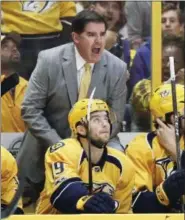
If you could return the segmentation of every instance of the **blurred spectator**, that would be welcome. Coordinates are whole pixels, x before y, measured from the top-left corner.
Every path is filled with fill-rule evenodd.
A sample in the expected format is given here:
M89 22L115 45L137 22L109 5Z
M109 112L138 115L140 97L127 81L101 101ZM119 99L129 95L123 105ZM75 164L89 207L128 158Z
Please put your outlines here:
M183 69L185 68L181 69L177 72L176 77L176 83L179 84L185 85L185 69Z
M88 9L91 4L91 1L75 1L76 7L76 9L77 13L78 13L85 9Z
M124 11L124 4L126 3L119 1L93 1L91 5L90 4L90 9L94 10L98 13L102 15L105 19L107 23L108 27L108 30L111 30L117 32L125 25L126 21Z
M146 43L145 43L138 49L133 61L130 71L130 79L128 83L129 85L129 89L128 93L131 94L133 88L137 82L143 79L147 79L151 77L151 39L149 38Z
M181 35L184 33L184 19L183 14L179 8L174 4L172 3L167 3L169 4L164 4L162 10L162 30L164 34L168 34Z
M177 72L185 67L185 44L184 40L181 36L169 35L165 35L163 38L163 42L162 61L162 81L167 81L170 77L169 58L170 56L174 57L175 68L175 72L177 75Z
M72 18L76 15L76 7L74 2L47 1L4 1L1 3L1 7L3 14L1 30L4 35L12 31L14 31L21 34L22 40L20 47L21 51L22 62L21 75L28 80L36 64L38 53L42 50L54 47L71 41L71 22Z
M120 30L125 26L126 22L126 20L124 12L124 6L125 2L115 1L114 2L110 1L94 1L89 5L89 9L95 11L103 16L107 22L108 26L108 29L106 35L106 43L105 48L111 52L113 54L127 63L127 66L129 66L130 60L130 44L128 40L123 36L120 34Z
M19 84L15 87L13 88L4 95L1 98L1 120L2 118L1 127L1 131L4 132L24 132L25 130L25 125L21 117L21 105L27 86L27 81L25 80L21 77L19 77ZM1 82L2 82L11 75L17 72L17 70L21 64L20 58L20 54L18 49L20 42L20 37L18 34L14 33L7 34L9 35L2 37L1 35L1 74L2 72L1 78Z
M133 90L132 97L131 95L130 102L132 110L132 114L131 131L134 132L148 132L150 129L151 122L150 117L149 104L151 93L151 80L145 79L143 79L136 84Z
M15 193L18 188L18 180L17 175L18 171L16 161L9 151L5 148L1 146L1 212L9 205L14 197ZM14 214L23 214L22 203L22 199L20 199L16 208L14 212Z
M151 4L153 4L149 1L126 1L125 4L125 11L127 23L128 32L128 36L131 43L133 49L137 49L147 38L151 36Z

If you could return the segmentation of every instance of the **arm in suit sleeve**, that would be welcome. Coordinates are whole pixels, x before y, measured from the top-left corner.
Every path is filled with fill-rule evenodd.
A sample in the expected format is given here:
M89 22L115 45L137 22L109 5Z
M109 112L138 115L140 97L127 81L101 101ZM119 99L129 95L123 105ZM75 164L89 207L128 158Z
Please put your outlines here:
M124 119L124 113L126 101L127 91L126 83L127 77L127 65L123 62L119 60L115 59L118 61L117 65L114 66L115 70L117 70L117 74L113 74L113 76L115 80L111 80L114 81L114 85L111 85L112 90L110 95L108 99L108 104L111 108L111 109L116 115L116 123L113 123L113 128L111 137L113 138L114 137L120 132L122 124L122 122Z
M32 75L28 84L28 88L26 92L25 97L23 101L21 111L22 117L25 123L27 124L28 128L33 135L39 140L46 144L47 146L52 145L57 142L61 139L60 137L57 133L49 124L46 117L44 115L44 108L46 107L48 98L49 80L49 76L48 69L49 63L48 63L46 58L47 54L46 53L44 57L44 52L41 52L38 57L37 65L36 66L32 74Z

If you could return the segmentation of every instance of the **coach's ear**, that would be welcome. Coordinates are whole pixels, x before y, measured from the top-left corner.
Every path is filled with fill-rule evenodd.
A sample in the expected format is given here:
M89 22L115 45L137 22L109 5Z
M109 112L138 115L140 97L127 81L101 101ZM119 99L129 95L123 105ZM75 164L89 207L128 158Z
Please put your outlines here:
M74 43L76 44L80 43L79 42L80 37L78 33L74 32L72 32L71 35Z

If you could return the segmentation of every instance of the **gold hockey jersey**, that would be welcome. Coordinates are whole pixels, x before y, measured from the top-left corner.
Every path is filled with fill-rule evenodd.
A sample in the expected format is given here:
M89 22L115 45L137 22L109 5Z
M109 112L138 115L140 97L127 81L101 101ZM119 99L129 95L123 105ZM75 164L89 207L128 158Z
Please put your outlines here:
M86 154L78 140L70 138L61 141L47 150L45 157L45 173L46 177L44 189L41 193L37 208L36 210L37 214L52 214L60 213L51 205L50 200L51 196L60 185L71 179L80 178L88 187L88 162ZM92 169L93 183L93 193L103 191L108 193L113 199L117 201L119 205L116 213L127 213L131 212L131 208L132 194L134 183L134 172L133 166L131 162L123 153L109 147L106 147L102 157L98 164L94 165ZM65 189L61 193L65 193Z
M16 161L14 158L7 149L1 146L1 205L7 205L11 202L18 187L17 170L18 172L17 167ZM18 207L22 209L22 200L20 200L18 204Z
M1 4L2 18L2 22L1 29L2 33L8 33L12 31L16 32L20 34L45 34L62 31L62 26L60 20L65 17L72 17L76 15L76 7L74 2L48 1L33 1L29 0L25 1L19 0L14 1L2 1Z
M136 171L135 180L135 188L136 192L143 189L148 189L146 190L152 191L172 173L176 168L176 163L172 160L170 156L163 147L161 147L158 141L158 139L154 132L149 133L141 134L140 134L133 139L128 145L126 149L126 154L132 161L134 165ZM181 138L180 145L183 150L184 144L184 143L183 139L182 140Z

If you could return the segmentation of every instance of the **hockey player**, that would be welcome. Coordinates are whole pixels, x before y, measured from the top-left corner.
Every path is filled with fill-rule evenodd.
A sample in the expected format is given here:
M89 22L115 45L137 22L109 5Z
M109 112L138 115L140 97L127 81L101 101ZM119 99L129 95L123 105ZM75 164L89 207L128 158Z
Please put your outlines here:
M89 99L82 99L75 104L69 114L68 120L72 131L75 138L71 138L63 140L48 149L45 156L45 173L46 177L44 189L41 193L36 213L40 214L63 213L130 213L131 211L132 192L134 184L134 171L133 166L128 158L121 152L107 146L110 136L111 129L110 114L109 108L104 101L96 99L92 100L91 109L90 122L87 124L87 111ZM89 176L88 169L88 137L89 137L91 148L93 189L93 193L89 195L88 186L89 182L88 177Z
M185 192L185 171L184 169L176 171L176 163L174 159L174 155L171 155L160 143L157 134L161 128L161 125L165 125L169 127L174 124L174 119L172 99L172 92L170 84L164 84L157 88L153 94L150 101L150 110L155 119L156 131L145 134L141 134L135 137L127 146L126 153L133 162L135 166L136 173L135 182L135 192L133 200L133 211L137 213L155 213L170 212L178 207L178 202L180 198ZM179 128L181 137L180 142L181 149L184 149L184 141L182 135L184 131L184 86L178 84L176 85L177 97L177 105L179 116L179 121L180 125ZM185 164L184 153L182 153L181 162L183 168Z
M16 161L12 155L10 154L8 150L1 146L1 210L5 209L10 203L14 197L15 193L18 188L17 170L17 166ZM22 200L20 200L18 204L17 208L14 213L15 214L23 214L22 205Z

